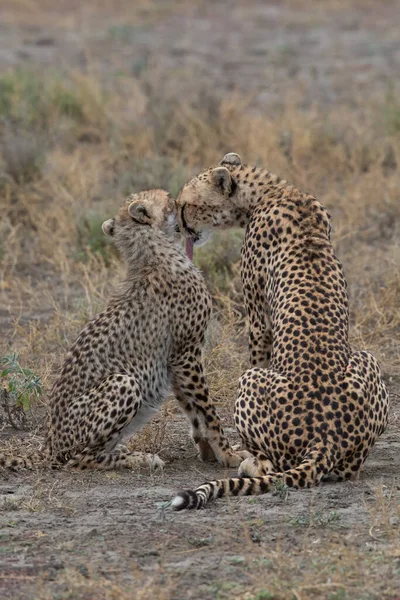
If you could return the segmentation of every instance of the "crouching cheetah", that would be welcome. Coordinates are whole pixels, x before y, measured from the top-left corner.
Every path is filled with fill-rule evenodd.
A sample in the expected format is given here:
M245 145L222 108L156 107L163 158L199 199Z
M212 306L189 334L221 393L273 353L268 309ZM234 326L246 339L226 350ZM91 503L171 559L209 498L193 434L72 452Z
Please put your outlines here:
M314 197L302 192L265 170L242 164L239 155L231 153L225 156L220 165L206 170L185 185L177 200L180 229L191 239L189 246L203 238L206 230L220 227L247 226L242 252L241 271L250 327L251 368L240 379L235 408L235 422L243 443L252 454L239 466L239 477L209 482L192 491L181 492L172 502L173 509L202 508L209 500L228 495L246 495L266 493L279 481L293 488L310 487L329 474L338 480L353 478L358 474L373 444L386 427L388 419L388 396L377 361L369 352L353 352L348 343L348 299L343 271L330 243L330 224L328 212Z
M156 456L130 452L117 446L123 439L137 431L157 410L172 388L181 407L191 423L192 436L203 459L216 459L225 466L238 465L243 458L231 450L225 438L214 405L210 402L202 366L202 348L211 310L211 298L201 275L176 242L174 230L175 204L162 189L133 194L124 204L116 217L103 223L103 233L111 236L127 267L126 278L113 294L106 308L89 322L71 347L52 390L46 452L52 462L82 468L129 468L146 464L162 466L163 462ZM17 466L15 461L7 466Z

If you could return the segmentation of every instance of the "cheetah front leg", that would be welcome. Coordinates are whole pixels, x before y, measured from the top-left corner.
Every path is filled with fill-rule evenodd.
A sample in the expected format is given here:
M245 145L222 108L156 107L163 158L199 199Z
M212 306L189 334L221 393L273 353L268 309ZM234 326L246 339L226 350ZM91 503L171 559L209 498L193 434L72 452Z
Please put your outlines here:
M272 332L269 319L267 325L263 323L255 316L249 314L249 346L251 367L256 367L267 368L271 357L272 343Z
M198 448L202 460L216 460L221 464L228 467L238 466L243 459L244 454L233 452L225 436L218 416L214 406L209 398L208 388L205 381L200 350L194 350L187 353L174 364L173 371L173 389L179 404L190 422L192 438Z
M273 337L271 324L269 316L269 308L265 294L264 283L260 282L258 276L250 270L244 269L242 261L242 276L244 300L249 322L249 343L250 363L252 367L268 368L272 351L272 341Z

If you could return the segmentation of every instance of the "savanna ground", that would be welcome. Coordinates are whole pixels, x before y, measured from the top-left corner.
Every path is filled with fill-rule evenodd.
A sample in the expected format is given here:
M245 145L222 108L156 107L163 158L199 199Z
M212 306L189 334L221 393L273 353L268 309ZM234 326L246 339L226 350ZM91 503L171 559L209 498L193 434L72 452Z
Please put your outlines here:
M264 599L394 600L400 598L399 490L400 408L400 94L395 82L400 70L400 2L378 1L207 2L151 1L3 0L0 9L0 334L1 356L20 352L20 364L42 377L43 391L23 419L15 409L11 414L24 430L14 430L4 406L1 415L1 449L26 455L41 446L47 392L65 351L80 327L104 304L108 291L120 274L119 260L100 231L101 221L112 216L126 193L159 185L174 194L191 174L219 159L226 151L238 151L246 162L262 164L315 195L328 207L334 222L334 243L348 278L351 302L351 340L355 347L372 349L380 361L392 396L390 427L374 448L359 482L323 485L313 490L218 502L199 512L174 514L157 508L178 490L227 473L217 466L199 463L187 434L187 426L172 400L132 444L158 453L168 463L162 475L143 472L79 473L44 470L1 474L0 596L9 599L123 599L127 598ZM214 318L207 345L206 364L211 391L232 440L236 440L232 417L237 378L247 366L246 327L238 267L241 231L218 236L194 258L204 273L215 298Z

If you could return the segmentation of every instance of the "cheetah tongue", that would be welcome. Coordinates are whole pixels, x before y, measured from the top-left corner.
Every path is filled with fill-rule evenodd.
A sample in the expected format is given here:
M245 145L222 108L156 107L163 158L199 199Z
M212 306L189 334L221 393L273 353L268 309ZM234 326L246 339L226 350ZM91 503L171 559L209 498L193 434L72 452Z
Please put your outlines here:
M193 260L193 252L194 242L194 238L191 237L186 239L186 248L185 246L186 253L189 259L192 260Z

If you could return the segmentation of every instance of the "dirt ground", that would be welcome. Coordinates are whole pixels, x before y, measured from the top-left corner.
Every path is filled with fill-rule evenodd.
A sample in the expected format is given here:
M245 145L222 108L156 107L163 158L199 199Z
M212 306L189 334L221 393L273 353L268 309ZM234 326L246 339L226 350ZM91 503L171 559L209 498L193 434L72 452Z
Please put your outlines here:
M377 598L398 599L399 581L398 497L399 483L399 431L400 405L393 406L391 426L376 446L359 481L355 483L325 484L311 490L289 493L285 499L270 495L217 502L201 512L174 513L162 510L158 504L169 500L178 489L228 474L216 466L199 463L188 446L184 423L180 420L173 426L180 434L173 455L160 454L169 461L163 474L105 473L76 474L68 472L11 474L0 483L2 508L0 589L3 598L193 598L207 600L217 598Z
M358 482L324 484L313 490L216 502L200 512L172 513L161 506L179 490L228 474L218 466L199 463L190 443L184 418L172 410L160 455L167 463L163 474L119 472L78 474L62 470L0 474L0 597L6 599L115 599L119 598L285 600L400 600L400 371L388 360L383 365L392 400L390 426L376 445ZM162 82L163 94L172 97L178 93L188 99L199 91L192 86L193 75L222 96L231 91L250 93L249 111L268 105L279 107L283 100L300 97L304 109L316 103L327 107L337 104L351 109L355 98L380 99L400 71L400 2L299 2L113 2L43 2L3 2L0 8L0 70L28 67L35 71L66 68L77 71L91 69L111 87L109 76L119 70L139 74L148 67ZM66 292L44 265L18 275L37 289L39 305L34 310L15 303L15 296L3 289L4 306L0 308L2 349L9 343L17 316L20 329L33 322L40 336L56 313L47 291L53 286L60 298ZM13 435L32 440L32 431L18 434L4 426L0 439L5 445ZM236 440L231 413L224 406L221 410L231 440ZM22 337L22 329L12 335L15 346ZM392 336L392 347L399 343L399 330ZM72 283L68 293L76 293Z

